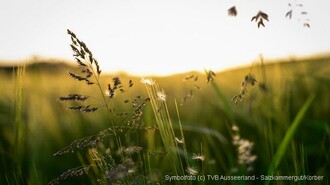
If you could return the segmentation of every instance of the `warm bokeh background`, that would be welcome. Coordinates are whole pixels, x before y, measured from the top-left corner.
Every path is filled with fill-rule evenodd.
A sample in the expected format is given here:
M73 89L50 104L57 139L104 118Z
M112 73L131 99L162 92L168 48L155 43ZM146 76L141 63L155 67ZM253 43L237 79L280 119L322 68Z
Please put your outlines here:
M96 1L82 0L59 1L53 0L0 1L0 184L26 184L33 185L46 184L68 170L88 164L95 164L103 159L107 162L105 166L91 169L89 174L62 180L62 184L107 184L105 177L124 166L123 147L142 147L141 151L125 157L135 162L135 172L124 179L123 184L167 184L163 177L167 174L173 174L173 164L184 168L183 173L191 166L195 167L199 174L210 175L266 175L274 159L279 159L275 152L284 151L274 175L323 175L324 181L274 181L270 184L329 184L330 164L330 129L329 125L330 99L330 47L329 0L304 1L300 0L277 1L239 0L235 1L201 0L100 0ZM180 136L180 122L185 143L178 143L178 155L182 163L174 163L166 152L159 130L155 128L158 122L155 118L158 111L148 103L141 108L142 116L132 104L140 103L148 97L145 86L141 83L141 76L152 76L166 95L169 115L176 136ZM73 60L67 28L71 30L89 47L101 67L100 86L88 86L71 78L66 72L82 72ZM96 148L83 149L54 157L54 154L76 140L97 134L104 129L113 128L111 122L120 127L116 137L110 136L98 144ZM65 109L70 105L78 105L77 102L61 102L58 97L76 93L90 96L89 101L82 104L99 107L95 113L85 113ZM117 92L113 99L106 97L111 107L111 113L107 112L102 102L108 84L113 82L114 76L121 79L125 93ZM237 162L242 148L249 148L252 159L250 168ZM293 122L306 101L315 95L314 100L300 118L298 127L292 130ZM250 20L260 11L267 13L269 21L264 21L265 27L258 28L257 23ZM231 128L234 124L240 129L240 139L247 141L238 147L232 139L237 135ZM242 88L242 81L249 83L247 75L254 76L257 81L255 86L248 86L247 91ZM279 147L287 133L293 133L293 139L285 145L288 149L284 150ZM207 77L203 70L215 71L214 81L207 83L212 75ZM228 16L228 8L236 6L238 16ZM244 92L245 97L235 105L233 97ZM201 162L191 159L198 154L204 154L205 160ZM242 185L264 183L259 181L242 181ZM291 9L292 19L285 16ZM236 184L236 181L227 181L223 184ZM217 184L220 182L209 181L204 184ZM129 88L129 79L135 84ZM140 119L133 117L137 112Z
M278 175L298 175L302 174L317 175L323 175L326 180L312 183L320 184L328 182L329 166L329 113L330 75L329 56L317 57L270 63L262 67L259 62L254 63L247 67L218 73L214 79L221 89L232 107L236 122L240 129L241 136L255 143L253 151L258 157L254 167L253 174L267 174L267 169L278 146L297 113L305 101L311 94L315 94L316 98L307 112L279 168ZM91 105L96 106L100 104L98 100L100 96L95 86L88 86L69 77L66 71L77 71L76 67L48 61L38 61L43 63L27 65L23 76L17 75L17 67L0 68L1 87L0 106L1 131L0 136L1 184L46 184L66 170L74 167L81 166L81 160L88 155L86 150L54 157L53 154L75 140L93 134L110 127L108 115L102 106L97 112L87 114L64 109L70 102L60 102L58 97L72 93L78 93L92 96ZM192 90L194 96L179 107L180 117L183 127L187 149L190 155L199 153L203 153L207 158L203 163L203 174L219 174L230 175L236 167L236 152L231 143L230 124L220 101L210 85L206 83L206 76L202 73L194 72L171 76L154 78L164 90L166 94L171 117L178 133L178 119L174 105L174 99L179 103ZM142 118L138 124L143 126L139 129L133 128L128 132L124 131L121 137L123 146L139 146L143 147L141 158L151 152L163 152L164 150L158 131L142 129L155 125L155 121L150 104L146 104ZM146 91L139 77L130 76L126 74L113 74L101 76L103 86L106 90L106 84L112 82L112 78L116 76L120 77L127 91L116 95L113 101L117 113L133 111L131 103L124 103L124 99L132 101L137 95L147 98ZM155 156L150 167L156 173L142 176L145 180L152 179L156 182L162 182L164 175L168 173L169 164L163 156ZM229 100L240 91L240 87L245 75L250 73L255 75L258 82L256 86L249 88L246 97L236 106ZM63 184L79 183L88 184L95 179L83 175L66 180ZM125 126L129 117L114 116L115 124ZM15 133L17 124L20 132L19 143L15 143ZM192 74L199 77L197 81L182 79ZM134 84L132 88L127 88L129 79L133 80ZM113 137L104 144L113 146ZM261 86L262 82L266 85L267 90ZM142 169L147 164L140 164ZM195 85L200 87L199 91Z

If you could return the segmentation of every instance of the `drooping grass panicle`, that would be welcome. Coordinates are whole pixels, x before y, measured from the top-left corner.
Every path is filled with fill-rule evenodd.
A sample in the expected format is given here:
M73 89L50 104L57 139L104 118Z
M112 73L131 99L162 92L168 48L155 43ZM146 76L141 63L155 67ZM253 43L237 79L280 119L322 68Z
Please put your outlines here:
M202 88L198 85L197 84L198 78L199 80L198 75L192 74L190 74L183 78L184 83L185 82L190 82L192 83L192 87L191 88L182 99L180 105L181 106L185 105L188 101L192 99L195 93L194 92L194 91L199 90Z
M96 74L94 75L100 75L101 73L101 71L97 60L94 58L92 53L88 48L84 42L80 41L74 33L68 29L67 32L71 37L72 44L70 45L73 52L74 52L73 56L74 56L78 64L83 67L88 67L92 69L93 69L92 71L94 72L93 64L94 65L95 65L96 70Z
M54 156L62 155L68 153L73 153L78 150L81 150L85 148L93 148L97 147L98 143L102 140L109 134L105 135L104 133L99 133L101 134L98 134L90 136L77 140L74 141L69 145L55 153Z
M260 54L259 59L260 57L260 62L261 78L258 83L258 86L260 90L264 93L268 93L269 92L269 88L267 84L266 85L267 81L267 77L264 63L264 58L262 54Z
M254 76L250 73L244 77L244 81L242 82L239 94L235 95L232 99L232 102L233 100L236 105L239 102L237 101L242 101L244 97L248 91L248 88L247 88L249 85L254 86L257 81Z
M260 27L261 26L265 27L264 22L264 20L269 21L268 16L267 14L261 11L259 11L256 15L252 17L251 21L253 21L257 22L257 25L259 29Z
M84 42L79 39L78 38L75 33L74 33L68 29L67 32L70 36L71 40L71 42L70 46L73 52L73 55L78 65L81 69L81 74L76 74L68 71L68 75L74 79L80 81L84 81L87 85L91 85L96 84L101 94L101 98L103 102L103 106L106 107L106 108L109 113L111 112L110 108L108 104L109 103L104 92L101 83L100 85L100 80L101 70L98 62L94 57L91 51ZM87 113L88 112L93 112L97 110L97 107L92 107L91 109L90 105L85 106L83 105L78 105L80 106L75 106L69 107L69 109L74 110L79 110ZM109 115L111 118L110 114Z
M76 94L68 94L70 95L60 97L59 100L62 101L79 101L83 102L89 98L90 97L82 95Z
M85 106L79 105L77 106L70 106L66 108L69 110L74 110L86 113L90 113L94 112L99 108L95 107L90 107L90 105Z
M80 76L70 72L68 72L68 75L74 79L78 80L79 81L85 81L87 85L93 85L94 83L95 82L91 82L89 79L89 76L87 77L88 76L84 77Z
M192 89L188 91L190 92L184 96L180 104L182 106L191 99L193 98L194 94L193 95L193 90Z
M85 174L88 174L91 167L93 166L89 165L86 165L88 166L84 166L70 169L66 171L59 176L48 183L48 185L55 185L60 183L60 182L65 180L69 178L70 177L81 176Z
M112 80L113 82L111 86L110 82L107 86L107 88L105 92L105 95L111 99L115 96L117 90L119 90L120 93L125 93L126 91L119 77L114 77ZM132 80L129 80L128 84L128 88L131 88L133 85L134 84Z
M298 17L297 18L298 22L303 21L303 26L307 28L310 28L309 18L306 16L308 16L308 12L304 9L304 5L298 1L299 2L295 1L296 2L288 3L288 5L289 9L285 15L285 17L291 20L294 16L294 15Z
M141 118L143 114L143 110L142 112L143 107L147 104L146 103L150 101L150 98L145 98L147 99L144 99L141 103L136 106L132 106L135 108L133 112L132 113L131 118L127 121L127 125L131 125L133 126L137 124L137 123Z

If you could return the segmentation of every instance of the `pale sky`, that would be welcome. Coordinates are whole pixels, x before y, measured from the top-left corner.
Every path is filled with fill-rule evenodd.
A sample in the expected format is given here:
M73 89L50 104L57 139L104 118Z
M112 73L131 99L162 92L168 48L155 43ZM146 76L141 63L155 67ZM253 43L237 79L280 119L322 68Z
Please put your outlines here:
M222 70L250 63L262 53L265 58L281 58L291 56L303 56L326 52L330 52L330 0L203 0L68 0L0 0L0 60L25 60L34 55L54 58L73 59L70 47L70 39L66 32L67 27L75 33L79 39L85 42L98 60L103 71L112 72L120 70L136 74L169 74L175 72L210 69L215 70ZM260 10L269 15L269 22L265 22L265 28L258 29L256 23L249 20ZM302 3L304 7L295 7L291 21L284 17L289 8L288 4ZM235 18L228 16L227 11L233 4L237 7L238 14ZM303 22L308 18L311 28L303 28ZM308 15L300 15L300 11L306 11Z

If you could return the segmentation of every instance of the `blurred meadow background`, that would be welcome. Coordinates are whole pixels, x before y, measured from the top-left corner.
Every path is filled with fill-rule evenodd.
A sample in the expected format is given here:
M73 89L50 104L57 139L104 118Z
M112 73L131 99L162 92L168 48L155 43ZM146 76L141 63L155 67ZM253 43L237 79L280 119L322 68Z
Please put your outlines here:
M224 106L224 102L208 82L205 73L191 72L162 77L152 77L166 93L168 107L174 130L181 140L179 122L181 122L185 145L189 156L201 154L206 158L200 164L198 161L193 163L199 171L198 174L217 174L230 175L243 173L238 160L238 155L233 140L232 123L233 119L239 130L240 136L254 143L252 153L258 158L253 162L251 171L245 173L259 175L266 174L275 153L300 109L311 95L315 97L305 113L276 171L277 175L324 175L324 181L298 181L298 184L327 184L329 171L329 133L329 107L330 79L329 56L309 58L268 63L262 67L258 61L254 65L216 73L214 81L224 94L230 109ZM105 129L111 127L107 112L103 106L93 113L66 110L68 102L60 102L59 97L72 93L86 94L96 99L101 98L96 87L86 85L69 77L66 71L77 71L77 67L67 64L40 60L22 67L1 67L2 88L0 100L1 134L1 184L46 184L67 170L85 164L91 156L86 148L58 156L52 155L74 141L87 136L96 134ZM126 92L116 94L112 101L116 110L111 119L118 126L124 126L120 135L122 147L138 146L143 148L138 154L140 179L132 182L139 184L150 183L167 183L164 179L164 174L172 174L163 144L157 128L151 105L147 103L143 110L142 118L136 124L128 124L129 116L122 116L116 113L133 112L132 101L139 95L143 99L148 97L140 78L123 74L102 75L102 84L112 83L112 77L119 77L125 86ZM245 75L254 73L257 85L249 87L247 94L237 105L231 100L239 91ZM83 175L79 177L73 177L60 182L64 184L97 184L97 179ZM103 144L116 152L114 138L112 137ZM127 88L130 79L134 84L131 88ZM236 184L237 182L224 181L223 184ZM97 99L92 105L100 104ZM234 119L228 117L228 110ZM248 185L252 182L241 182ZM179 106L175 107L174 100ZM151 168L149 172L144 168ZM179 119L176 111L180 113ZM206 183L217 183L211 181Z
M31 185L46 184L208 184L329 184L330 164L330 44L330 27L325 18L330 16L328 0L308 1L299 0L282 2L272 1L241 1L229 2L211 0L207 1L152 1L148 0L136 1L53 1L30 0L21 2L11 1L0 3L0 21L4 26L0 31L0 184L27 184ZM261 180L262 175L270 177L283 176L309 176L304 180ZM186 175L192 177L213 177L204 181L173 180ZM254 180L233 180L229 177L255 176ZM216 180L221 175L226 179ZM314 180L318 176L323 180Z

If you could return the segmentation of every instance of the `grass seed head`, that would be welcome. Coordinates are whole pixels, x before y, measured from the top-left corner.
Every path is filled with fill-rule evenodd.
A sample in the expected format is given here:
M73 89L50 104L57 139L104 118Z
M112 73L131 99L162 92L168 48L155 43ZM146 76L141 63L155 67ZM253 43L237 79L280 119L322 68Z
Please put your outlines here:
M237 15L237 11L235 6L232 6L232 7L228 9L228 15L231 16L236 16Z
M197 175L198 173L198 172L197 168L193 167L188 167L186 170L186 172L190 175Z
M49 182L48 185L52 185L59 184L60 182L65 180L70 177L80 176L84 174L87 174L92 166L90 164L89 166L85 166L71 169L68 170L63 173L58 177Z
M184 138L180 139L176 137L175 138L176 142L179 144L184 144Z
M61 101L79 101L83 102L89 98L88 96L85 96L77 94L68 94L70 95L59 97L60 102Z
M269 21L268 19L268 15L265 13L261 11L259 11L256 15L252 17L251 21L253 21L257 22L257 25L259 29L260 27L261 26L265 27L264 22L264 20Z
M248 85L254 86L257 81L254 76L250 73L244 77L244 81L241 84L241 86L239 94L236 95L232 98L232 102L233 100L236 105L239 102L237 101L242 101L244 97L248 91L247 87L250 86Z
M151 79L149 79L141 78L141 83L152 86L153 85L155 84L155 81Z
M195 160L204 161L205 159L205 155L199 154L193 154L192 159Z
M158 99L161 101L165 102L167 97L163 90L162 91L158 91L157 94Z
M205 69L206 76L207 74L207 78L206 82L209 83L209 82L214 80L214 78L216 75L212 70L206 71Z

